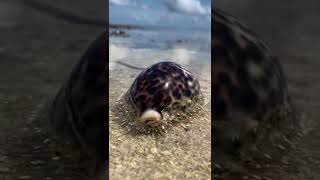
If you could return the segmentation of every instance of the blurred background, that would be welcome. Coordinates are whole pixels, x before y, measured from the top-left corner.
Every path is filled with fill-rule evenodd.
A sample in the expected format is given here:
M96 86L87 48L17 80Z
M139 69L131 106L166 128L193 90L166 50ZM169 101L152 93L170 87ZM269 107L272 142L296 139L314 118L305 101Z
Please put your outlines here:
M53 151L51 138L46 135L44 128L39 121L35 120L49 99L54 97L58 90L67 79L73 67L78 61L90 43L106 30L101 24L102 21L107 22L107 9L108 5L106 1L64 0L51 1L47 0L0 0L0 104L0 179L81 179L82 173L77 164L68 158L66 154L60 154ZM97 22L91 25L86 22L88 18ZM74 19L74 15L80 16L85 20Z
M320 135L319 131L320 127L319 118L320 97L319 93L320 89L320 38L320 24L318 23L320 15L320 2L315 0L307 0L303 1L295 0L280 1L272 0L267 1L251 0L234 1L230 0L214 0L214 5L231 14L247 25L266 42L273 53L279 60L282 63L289 86L289 91L297 111L300 117L302 129L302 136L300 140L296 142L296 150L290 151L286 149L276 158L271 158L268 162L258 163L252 168L245 167L246 174L238 174L230 178L237 179L241 178L254 179L293 179L298 180L313 179L315 180L320 178L320 143L319 139Z

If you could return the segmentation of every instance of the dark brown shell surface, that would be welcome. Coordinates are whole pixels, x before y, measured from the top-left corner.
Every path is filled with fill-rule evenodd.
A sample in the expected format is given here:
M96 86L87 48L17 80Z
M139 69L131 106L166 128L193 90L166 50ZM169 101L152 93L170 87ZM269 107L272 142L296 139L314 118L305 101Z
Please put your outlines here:
M107 115L106 111L107 107L107 88L108 84L107 67L107 33L105 32L94 41L88 48L80 60L74 68L68 80L64 84L53 101L50 114L51 122L56 130L57 134L62 137L63 140L72 140L81 147L80 150L89 156L85 159L88 159L90 164L88 168L90 172L96 172L105 168L108 157L107 148Z
M184 109L201 94L200 90L200 86L198 80L194 78L192 74L187 70L183 67L173 62L165 61L154 64L139 74L134 81L131 87L127 93L128 99L132 104L135 108L139 115L147 109L153 109L159 112L163 111L166 108L175 108L175 107Z
M279 134L287 134L293 130L298 124L290 98L287 86L287 81L282 66L279 61L272 53L265 43L254 33L232 16L212 6L211 12L213 41L212 46L213 59L212 60L212 72L213 76L212 83L213 98L212 105L212 112L214 119L213 127L215 147L215 152L236 154L247 148L249 149L250 145L264 144L270 143L271 139L276 139ZM217 161L223 156L216 155Z

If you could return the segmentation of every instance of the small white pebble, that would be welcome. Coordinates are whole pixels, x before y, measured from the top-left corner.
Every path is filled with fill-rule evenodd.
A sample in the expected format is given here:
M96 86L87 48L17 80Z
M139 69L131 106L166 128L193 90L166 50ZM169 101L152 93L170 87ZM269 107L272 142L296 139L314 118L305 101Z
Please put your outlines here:
M43 143L48 144L46 143L50 142L50 139L48 138L44 140Z
M151 152L152 154L156 154L157 152L157 148L151 148Z
M7 156L0 156L0 162L4 162L7 158Z
M262 179L261 177L256 175L252 175L252 177L259 180Z
M163 151L162 154L166 156L168 156L172 154L168 151Z
M285 147L279 144L277 147L282 150L286 150Z
M60 158L59 156L55 156L51 158L53 159L52 160L56 161L61 159Z
M267 155L265 152L264 157L268 159L272 159L272 158L268 153Z
M29 162L34 165L38 165L43 164L46 162L41 160L40 160L37 160Z
M146 156L146 159L150 159L148 160L153 159L153 155L149 154Z
M283 159L280 161L284 164L288 165L289 163L287 160Z
M29 176L20 176L19 179L31 179L33 177Z

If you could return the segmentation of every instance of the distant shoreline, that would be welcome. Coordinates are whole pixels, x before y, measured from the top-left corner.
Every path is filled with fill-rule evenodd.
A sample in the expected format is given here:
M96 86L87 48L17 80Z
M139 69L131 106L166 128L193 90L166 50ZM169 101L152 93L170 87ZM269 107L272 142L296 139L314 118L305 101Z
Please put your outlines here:
M146 27L138 25L122 24L109 24L109 28L114 29L128 29L126 30L133 29L146 29Z
M109 28L112 29L133 30L132 29L149 30L153 30L170 29L175 29L180 30L178 29L189 30L196 30L194 31L202 30L209 31L210 33L210 29L204 28L200 28L184 27L180 27L178 28L169 26L151 25L143 25L127 24L123 24L109 23Z

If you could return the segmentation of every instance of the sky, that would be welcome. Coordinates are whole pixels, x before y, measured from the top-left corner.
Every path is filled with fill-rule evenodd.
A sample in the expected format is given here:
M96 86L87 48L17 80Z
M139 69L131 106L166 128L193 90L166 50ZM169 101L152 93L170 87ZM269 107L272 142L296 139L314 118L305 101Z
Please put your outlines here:
M197 28L210 29L211 23L211 0L109 0L109 22L111 23L130 24L141 25L160 26L182 28L186 28L190 27Z

